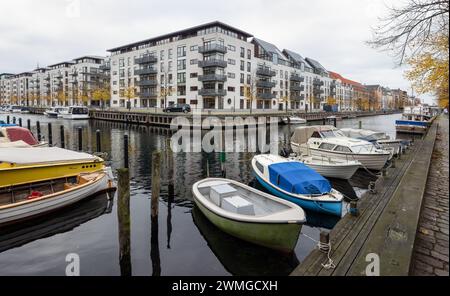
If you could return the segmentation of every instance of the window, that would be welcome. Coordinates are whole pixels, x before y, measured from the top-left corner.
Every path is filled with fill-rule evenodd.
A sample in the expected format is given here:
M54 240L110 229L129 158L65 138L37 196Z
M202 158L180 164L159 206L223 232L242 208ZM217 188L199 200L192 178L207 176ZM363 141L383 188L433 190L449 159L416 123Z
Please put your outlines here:
M324 143L322 143L319 147L319 149L327 150L331 150L329 151L334 150L332 149L336 146L334 144Z
M168 64L168 72L171 72L172 70L172 61L169 61Z
M190 73L190 78L197 78L198 77L198 73Z
M244 73L241 73L240 76L240 83L243 83L241 84L245 83L245 77Z
M179 46L177 49L177 57L185 57L186 55L186 46Z
M242 85L240 88L240 96L244 96L244 88Z
M117 81L113 81L113 85L117 85Z
M177 93L179 96L183 96L186 95L186 86L178 86L177 89Z
M227 74L228 78L234 79L235 77L235 73L228 72L228 76Z
M229 86L228 89L229 92L235 92L235 87L233 87Z
M237 51L236 50L235 46L232 45L228 45L228 50L232 51L233 52Z
M198 64L198 60L196 59L191 59L190 62L191 66L192 65Z
M338 146L333 150L335 151L349 153L353 152L347 147L343 146Z
M177 73L177 83L186 83L186 73Z
M196 86L191 86L190 89L190 91L197 91L198 89L198 87Z
M124 67L124 58L121 58L119 61L119 67Z
M125 69L120 69L119 72L119 77L122 77L120 78L125 77Z
M164 72L165 71L164 67L164 63L162 61L160 64L160 72Z
M241 47L240 50L240 56L241 58L245 58L245 48Z
M241 71L245 71L245 62L241 60L240 63L240 69Z
M250 85L251 83L251 76L249 73L247 76L247 84Z
M256 162L256 166L259 171L263 174L264 174L264 166L260 163L257 161Z
M249 62L247 62L247 72L251 72L251 63Z
M184 59L182 60L178 60L177 63L177 70L179 71L186 70L186 60Z
M194 45L190 47L190 51L197 51L198 50L198 46L196 45Z
M160 60L164 60L164 50L161 50L160 53Z
M251 59L251 51L249 48L247 51L247 59Z
M172 59L173 54L172 49L168 49L168 59Z
M228 64L233 65L237 64L235 63L237 62L233 59L228 59Z

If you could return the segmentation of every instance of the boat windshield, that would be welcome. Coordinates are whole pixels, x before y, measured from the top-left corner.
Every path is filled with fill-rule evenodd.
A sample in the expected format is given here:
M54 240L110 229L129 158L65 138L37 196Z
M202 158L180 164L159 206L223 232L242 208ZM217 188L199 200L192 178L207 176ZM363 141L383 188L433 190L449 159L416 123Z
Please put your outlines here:
M74 107L73 109L72 107L72 112L70 113L75 114L82 114L82 115L90 113L88 112L90 111L86 108L78 107Z
M355 153L370 153L375 151L376 149L376 147L372 144L365 144L361 145L356 145L351 147L351 150Z
M326 131L321 131L321 134L323 138L327 138L340 137L344 136L344 134L336 130L324 130Z

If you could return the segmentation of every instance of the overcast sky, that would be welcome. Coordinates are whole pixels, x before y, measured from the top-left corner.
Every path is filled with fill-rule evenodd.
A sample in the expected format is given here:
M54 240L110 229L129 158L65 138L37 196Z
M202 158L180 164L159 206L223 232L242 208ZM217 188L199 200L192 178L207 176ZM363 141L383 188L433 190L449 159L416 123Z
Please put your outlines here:
M317 60L327 69L341 74L347 78L367 84L379 84L393 88L401 88L411 93L410 83L403 77L404 68L396 67L391 57L385 52L378 52L363 43L371 38L371 28L377 24L377 18L385 14L387 5L399 5L405 0L235 0L217 1L195 0L121 0L6 0L1 3L0 14L0 72L21 72L33 70L37 64L44 66L88 54L105 55L107 49L215 20L221 21L250 33L261 39L272 43L281 49L286 48ZM431 100L429 96L422 96L427 101Z

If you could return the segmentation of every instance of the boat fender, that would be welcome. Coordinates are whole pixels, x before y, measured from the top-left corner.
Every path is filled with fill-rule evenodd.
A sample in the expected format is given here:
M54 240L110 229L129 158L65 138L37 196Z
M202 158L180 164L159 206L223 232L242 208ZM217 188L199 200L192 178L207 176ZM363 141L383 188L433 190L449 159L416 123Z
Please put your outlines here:
M26 198L29 200L35 199L41 197L45 195L42 192L34 191Z

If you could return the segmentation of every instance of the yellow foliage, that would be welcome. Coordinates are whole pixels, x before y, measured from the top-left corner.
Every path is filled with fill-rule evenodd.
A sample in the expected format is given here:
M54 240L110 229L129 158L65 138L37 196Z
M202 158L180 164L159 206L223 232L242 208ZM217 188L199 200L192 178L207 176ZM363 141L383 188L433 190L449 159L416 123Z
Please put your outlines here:
M434 93L440 106L443 107L448 106L449 99L448 90L449 68L449 40L448 35L442 34L431 39L431 40L427 45L427 51L411 58L407 61L411 65L411 70L407 71L405 75L408 80L412 81L413 85L418 93Z
M333 97L331 96L327 98L327 104L330 105L336 105L336 99Z

